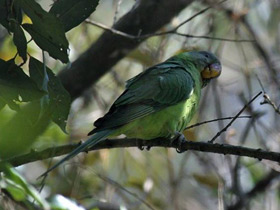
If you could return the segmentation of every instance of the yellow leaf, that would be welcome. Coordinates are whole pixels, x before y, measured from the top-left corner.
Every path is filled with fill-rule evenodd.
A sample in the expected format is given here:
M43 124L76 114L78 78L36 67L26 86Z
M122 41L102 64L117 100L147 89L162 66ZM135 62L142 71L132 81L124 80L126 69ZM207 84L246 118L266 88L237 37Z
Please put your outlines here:
M192 174L193 178L199 183L207 186L211 188L217 189L218 187L219 180L218 179L216 175L212 174L203 175L201 174L196 173Z

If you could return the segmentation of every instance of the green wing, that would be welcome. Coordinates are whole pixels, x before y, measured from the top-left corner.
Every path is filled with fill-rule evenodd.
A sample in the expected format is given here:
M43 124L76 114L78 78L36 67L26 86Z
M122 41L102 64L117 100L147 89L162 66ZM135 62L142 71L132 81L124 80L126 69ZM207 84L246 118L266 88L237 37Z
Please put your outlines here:
M165 62L150 68L127 82L126 89L123 93L114 103L107 114L103 117L97 120L94 124L96 128L88 134L90 135L96 132L109 129L114 129L126 124L136 119L143 117L172 105L174 105L182 101L187 99L192 92L194 87L194 82L188 70L181 65L175 62Z

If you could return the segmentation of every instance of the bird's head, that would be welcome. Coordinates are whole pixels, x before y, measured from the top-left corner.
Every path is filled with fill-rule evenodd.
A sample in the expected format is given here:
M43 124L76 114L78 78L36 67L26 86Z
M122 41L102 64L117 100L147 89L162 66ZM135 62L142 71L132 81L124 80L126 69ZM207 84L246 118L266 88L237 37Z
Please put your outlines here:
M192 63L195 67L200 73L202 81L202 86L204 87L208 84L210 80L218 77L221 73L222 68L220 62L216 56L210 52L204 51L189 51L191 52L182 53L185 60L188 62Z

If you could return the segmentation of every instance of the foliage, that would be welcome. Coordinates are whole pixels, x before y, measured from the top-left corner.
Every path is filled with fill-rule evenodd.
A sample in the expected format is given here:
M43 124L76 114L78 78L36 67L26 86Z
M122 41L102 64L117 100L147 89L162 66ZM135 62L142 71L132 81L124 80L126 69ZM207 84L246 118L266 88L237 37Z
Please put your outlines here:
M48 52L50 56L65 63L69 62L68 53L69 44L65 33L78 25L82 22L94 11L98 4L98 0L90 1L74 1L70 2L66 0L56 1L52 6L49 12L45 11L35 0L0 0L0 23L8 32L13 38L12 40L18 52L12 58L7 61L0 59L0 112L0 118L4 121L0 128L0 157L4 158L24 153L34 142L39 134L41 134L51 119L56 124L66 133L66 124L70 109L71 99L68 93L61 84L60 80L51 69L47 67L44 51ZM12 199L29 209L35 209L39 207L45 209L49 209L49 205L32 186L27 183L15 170L7 166L1 166L3 173L1 180L1 190L5 191ZM32 52L31 41L34 41L43 52L43 63L29 54ZM52 200L56 203L56 207L52 206L52 209L69 209L60 204L60 200L54 196ZM5 106L6 105L17 113L13 116L7 118ZM29 62L28 68L23 68L26 62ZM30 40L27 43L27 32L30 36ZM13 139L14 144L10 144L9 139ZM16 56L20 56L21 62L20 61ZM22 21L28 19L28 21Z
M114 100L122 92L125 81L148 67L164 60L182 49L200 49L213 51L221 60L223 65L223 73L217 82L204 89L200 109L192 123L224 117L233 116L260 90L264 91L275 106L271 106L268 99L259 97L242 113L252 117L248 119L237 119L227 130L216 139L216 143L244 146L256 149L279 152L279 115L276 107L280 103L279 92L279 22L280 7L276 1L260 1L256 0L236 1L227 1L221 4L211 0L195 1L173 19L171 23L160 29L159 34L171 30L190 17L209 6L210 9L178 28L177 32L183 35L171 33L149 37L145 40L137 39L130 39L123 42L124 50L132 42L142 43L120 61L116 57L125 50L106 51L106 44L110 45L115 42L103 42L98 37L102 34L112 34L113 41L117 37L112 31L92 25L88 22L81 24L88 17L107 26L125 19L125 13L131 15L137 6L134 0L116 1L101 1L96 11L89 17L94 10L98 1L76 1L72 0L44 1L37 3L33 0L0 0L0 23L9 32L0 43L0 103L0 155L6 157L14 156L29 150L30 146L37 149L50 148L62 143L80 142L92 128L92 123L106 112ZM8 204L17 209L24 205L34 205L30 201L34 187L38 189L44 186L39 198L54 208L54 202L66 200L73 205L73 199L88 209L100 208L117 209L231 209L237 206L248 209L265 209L269 206L279 207L279 173L274 171L280 171L278 163L242 157L190 151L178 155L175 150L164 148L152 148L148 151L135 148L102 150L80 155L53 172L42 182L35 179L59 158L19 166L18 171L24 175L11 176L8 167L1 175L1 187L0 204ZM73 102L70 109L71 100L59 80L67 77L67 70L86 68L88 73L75 76L90 79L89 72L94 72L97 83ZM228 121L215 121L185 131L186 138L193 141L208 141L219 131L223 129ZM98 55L92 53L93 47L104 49L108 55L102 58L107 62L111 59L119 61L103 78L101 72L107 69L91 68L88 62L80 65L76 61L88 55L94 61ZM68 85L74 89L84 84L70 83ZM42 56L41 50L47 51L55 60L46 55ZM7 182L12 186L12 192L6 191ZM117 29L126 33L124 23ZM232 41L215 40L214 38L225 38ZM172 8L163 8L166 15ZM137 2L153 4L146 0ZM11 74L9 68L17 70ZM68 130L69 136L61 131ZM16 49L17 56L11 55ZM139 37L143 33L139 27ZM142 20L135 17L135 22ZM34 42L27 41L31 37ZM254 40L244 42L239 40ZM76 60L73 64L68 61ZM151 22L156 20L145 20Z
M49 201L45 200L35 188L31 185L13 168L7 164L5 165L0 165L3 172L0 176L0 188L4 193L23 206L31 210L34 209L49 209L58 210L77 209L81 210L85 208L80 207L74 202L60 195L54 195Z
M47 51L53 58L58 59L65 63L69 61L67 51L69 46L65 33L85 20L95 9L99 1L80 1L78 4L74 1L70 2L66 1L58 1L54 3L49 12L45 11L36 1L32 0L2 0L0 3L0 22L13 36L13 42L17 49L17 53L14 58L8 61L0 60L1 79L0 82L1 91L0 96L0 110L7 104L10 108L19 112L23 113L20 109L21 102L32 102L30 106L33 113L35 113L31 122L22 129L22 122L24 125L24 118L30 118L30 116L22 116L21 119L15 119L19 127L14 123L8 123L15 131L20 129L24 131L24 135L32 139L33 134L38 128L39 124L45 124L51 119L66 133L66 123L69 112L71 100L69 95L53 72L43 63L36 59L30 56L28 69L29 77L21 67L27 60L27 55L28 51L26 38L24 30L30 34L31 38L43 51ZM26 149L34 142L31 140L23 142L24 146L14 149L5 144L6 139L12 138L11 131L4 126L0 135L0 145L2 146L0 150L1 157L5 157L17 154ZM18 54L22 58L23 63L19 65L15 64L15 59ZM29 17L32 23L23 23L23 14ZM66 21L66 19L74 19L77 21ZM41 119L44 115L44 120Z

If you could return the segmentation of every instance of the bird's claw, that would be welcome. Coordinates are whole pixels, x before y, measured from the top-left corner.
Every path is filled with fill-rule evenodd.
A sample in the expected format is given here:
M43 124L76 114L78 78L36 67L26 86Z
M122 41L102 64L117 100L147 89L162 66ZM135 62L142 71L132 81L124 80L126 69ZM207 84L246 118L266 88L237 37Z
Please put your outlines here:
M178 145L176 148L176 152L178 153L182 153L186 150L182 149L182 144L187 141L185 137L182 133L176 132L175 137L171 139L172 142L170 143L175 143L173 142L177 141L177 145Z
M143 151L145 147L144 147L141 139L137 139L137 147L142 151Z
M138 146L137 146L142 152L145 148L145 145L144 147L142 142L144 142L140 139L138 139L137 142ZM146 150L149 151L151 148L151 146L146 146Z
M176 152L179 153L179 154L184 152L185 151L180 148L176 148Z
M137 146L139 150L143 151L145 149L144 146L140 145Z

